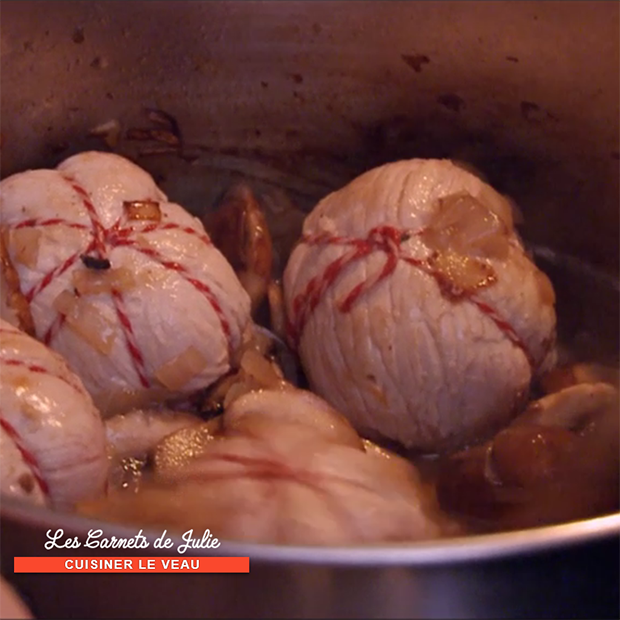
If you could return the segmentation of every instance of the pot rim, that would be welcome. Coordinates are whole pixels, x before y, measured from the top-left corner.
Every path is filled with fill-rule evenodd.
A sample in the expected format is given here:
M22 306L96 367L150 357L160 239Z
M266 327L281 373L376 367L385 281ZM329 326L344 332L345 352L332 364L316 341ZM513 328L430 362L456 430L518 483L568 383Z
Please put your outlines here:
M449 564L488 560L502 560L521 555L558 550L620 536L620 512L599 517L561 524L507 532L456 537L439 541L330 547L316 546L293 546L225 541L216 549L193 549L189 555L197 556L227 555L249 557L252 561L266 563L286 563L352 566L416 566ZM153 554L152 543L165 531L130 526L86 517L76 514L57 511L45 507L31 506L16 498L2 497L0 515L4 519L36 528L50 530L63 529L66 536L87 536L89 529L102 529L105 537L132 537L141 531L150 544L144 555L175 555L173 551L186 542L180 535L169 535L175 544L172 551L158 550ZM194 538L202 536L200 531Z

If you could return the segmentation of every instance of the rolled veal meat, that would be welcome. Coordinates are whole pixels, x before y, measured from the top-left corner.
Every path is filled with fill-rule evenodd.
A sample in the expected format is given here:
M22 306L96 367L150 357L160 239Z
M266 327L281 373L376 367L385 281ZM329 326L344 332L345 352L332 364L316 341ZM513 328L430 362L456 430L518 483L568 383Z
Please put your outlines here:
M222 417L221 430L214 432L208 423L187 427L165 437L155 449L153 457L153 479L144 482L138 492L113 491L104 499L82 504L79 509L83 514L101 519L146 525L178 531L209 529L223 539L273 544L338 545L435 539L446 533L456 532L456 525L440 515L432 494L413 465L405 459L364 442L346 420L315 394L286 385L281 388L247 392L232 401Z
M528 257L514 228L510 203L480 178L448 160L411 160L387 164L364 174L322 200L304 222L302 238L291 254L283 279L290 344L296 347L312 388L346 416L362 434L393 439L407 447L427 452L442 451L481 439L509 421L527 397L532 377L555 363L555 298L552 284Z
M20 290L28 303L37 338L64 356L106 416L171 395L185 394L208 386L229 370L250 318L250 300L225 258L212 244L200 221L175 203L170 202L147 172L123 157L103 152L86 152L68 158L54 170L38 169L14 175L0 182L0 222L9 259L18 275Z
M0 320L0 479L0 490L4 494L20 497L38 504L69 505L78 501L96 497L104 491L108 473L108 461L105 430L102 419L79 378L71 371L62 357L38 341L4 321Z

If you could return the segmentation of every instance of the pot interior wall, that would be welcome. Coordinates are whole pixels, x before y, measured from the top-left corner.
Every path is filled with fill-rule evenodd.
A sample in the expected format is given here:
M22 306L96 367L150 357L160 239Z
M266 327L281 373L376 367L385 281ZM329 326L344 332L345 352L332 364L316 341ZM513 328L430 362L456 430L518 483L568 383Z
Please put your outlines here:
M514 196L525 213L524 235L530 240L579 257L614 274L618 273L619 4L604 2L543 3L539 2L327 2L70 2L25 3L9 1L2 2L1 72L2 176L31 166L52 165L76 150L107 147L87 134L92 128L115 118L121 125L120 151L139 157L142 166L156 170L159 163L152 144L125 140L128 129L148 125L143 108L157 108L174 116L179 125L187 169L194 158L219 153L265 161L303 178L307 207L322 194L372 165L403 157L453 157L475 164L497 188ZM191 204L191 188L176 185L173 197Z

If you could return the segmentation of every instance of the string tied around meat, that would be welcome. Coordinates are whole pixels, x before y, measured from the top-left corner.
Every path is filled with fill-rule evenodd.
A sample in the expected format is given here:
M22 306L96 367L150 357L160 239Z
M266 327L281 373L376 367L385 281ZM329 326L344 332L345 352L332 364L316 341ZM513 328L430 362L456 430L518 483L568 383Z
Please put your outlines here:
M426 258L416 258L403 248L403 244L414 236L418 237L424 235L424 230L412 231L388 225L379 225L371 229L365 238L357 238L335 235L326 232L302 235L301 243L310 246L323 246L327 245L342 246L347 248L342 255L333 261L321 272L311 278L303 290L294 297L287 321L287 336L293 351L298 349L305 326L326 292L335 282L348 266L376 252L383 252L386 258L381 268L370 274L334 303L338 311L345 314L351 311L355 304L395 271L399 262L404 262L417 268L435 278L441 288L441 272ZM463 297L476 306L484 314L489 317L513 344L523 351L533 372L540 360L535 359L523 340L508 321L489 304L479 299L471 292Z
M386 259L381 268L356 285L335 303L337 308L342 313L349 313L356 302L394 272L400 260L421 266L423 262L403 253L402 243L410 239L413 233L387 225L379 225L371 229L365 238L353 238L322 233L302 236L302 243L312 246L329 245L348 246L347 251L327 266L323 273L313 277L308 283L304 291L295 297L292 306L292 319L288 324L288 334L293 345L297 346L300 336L307 321L326 291L349 265L377 251L385 253Z

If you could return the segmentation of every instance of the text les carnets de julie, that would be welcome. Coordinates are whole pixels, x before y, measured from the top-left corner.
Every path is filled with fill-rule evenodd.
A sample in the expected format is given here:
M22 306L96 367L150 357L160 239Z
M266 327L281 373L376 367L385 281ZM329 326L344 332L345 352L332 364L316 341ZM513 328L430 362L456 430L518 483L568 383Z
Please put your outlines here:
M89 529L85 542L80 541L78 537L65 537L64 530L58 528L55 532L49 529L46 533L48 540L44 545L46 550L57 549L77 549L83 547L91 549L148 549L152 545L140 529L134 537L106 537L101 529ZM177 545L176 552L182 554L191 549L214 549L220 546L219 540L213 537L209 529L205 530L202 534L194 536L194 530L190 529L182 534L181 538L184 542ZM171 550L175 544L173 538L167 536L167 529L152 542L153 549Z

